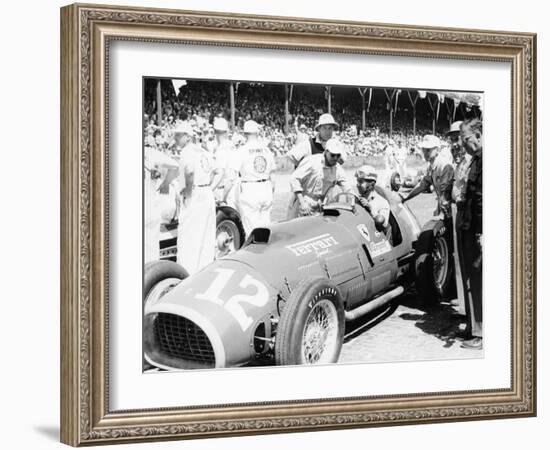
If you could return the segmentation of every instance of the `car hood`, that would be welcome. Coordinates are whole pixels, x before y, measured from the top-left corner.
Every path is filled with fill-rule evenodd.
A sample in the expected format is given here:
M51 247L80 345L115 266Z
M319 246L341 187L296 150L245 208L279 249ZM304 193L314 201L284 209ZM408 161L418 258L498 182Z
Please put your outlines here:
M236 366L246 363L254 356L253 343L254 333L258 325L269 318L276 305L277 292L270 285L257 271L239 261L217 260L201 271L184 280L154 303L147 302L145 306L145 321L144 326L146 358L153 364L159 367L170 369L202 368ZM194 361L186 361L187 356L178 359L175 355L172 343L184 334L186 340L200 340L213 353L215 361L210 361L201 365ZM171 322L159 331L160 319Z

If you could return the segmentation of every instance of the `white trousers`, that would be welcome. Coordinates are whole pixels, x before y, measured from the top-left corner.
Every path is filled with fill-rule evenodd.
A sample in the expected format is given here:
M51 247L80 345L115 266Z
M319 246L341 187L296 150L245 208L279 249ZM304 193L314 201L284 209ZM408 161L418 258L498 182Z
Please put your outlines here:
M178 219L177 256L177 262L187 270L190 275L197 272L214 260L215 254L216 232L216 215L214 195L209 186L204 187L195 187L191 196L186 203L181 209Z
M240 194L238 196L238 209L245 232L247 237L254 228L269 226L271 222L271 212L273 204L273 200L272 183L268 181L263 182L241 182Z
M144 221L144 263L158 260L160 256L159 246L161 218L160 201L159 195L156 189L155 182L146 178L145 182Z

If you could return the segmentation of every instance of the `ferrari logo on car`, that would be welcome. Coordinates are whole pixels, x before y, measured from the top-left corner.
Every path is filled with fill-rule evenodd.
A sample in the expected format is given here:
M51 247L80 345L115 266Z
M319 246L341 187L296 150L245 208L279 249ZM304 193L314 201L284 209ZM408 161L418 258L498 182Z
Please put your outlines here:
M371 241L367 226L364 224L359 224L358 226L357 224L357 229L363 238L364 238L369 242Z
M312 252L316 252L318 255L326 253L330 247L339 244L336 240L332 235L328 234L324 234L290 245L286 246L295 256L299 256L306 255Z

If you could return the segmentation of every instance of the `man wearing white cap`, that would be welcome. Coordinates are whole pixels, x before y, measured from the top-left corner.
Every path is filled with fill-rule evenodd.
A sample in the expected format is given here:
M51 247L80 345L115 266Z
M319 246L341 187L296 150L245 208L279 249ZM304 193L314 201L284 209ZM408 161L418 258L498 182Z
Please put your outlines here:
M443 142L437 137L433 135L426 135L419 144L425 159L429 164L428 169L426 174L417 186L411 190L407 197L403 199L404 202L409 200L424 192L432 185L437 196L438 205L434 213L436 215L443 214L446 219L450 217L451 194L453 185L454 174L454 170L452 162L452 157L448 149L442 149Z
M321 154L315 154L305 157L301 163L292 174L290 182L291 186L291 190L294 194L289 206L288 220L298 217L311 215L320 212L320 208L322 203L330 189L338 185L345 192L351 192L351 188L348 182L343 168L337 163L345 149L344 144L333 138L326 141L325 151Z
M367 165L363 165L356 171L355 175L357 182L357 187L359 194L359 202L371 215L375 222L377 229L381 229L386 230L388 226L389 222L390 206L387 200L377 193L374 188L378 177L378 175L374 167Z
M317 124L315 127L316 135L301 141L286 154L296 169L306 156L317 154L321 154L324 152L327 141L332 138L334 131L338 130L338 125L331 114L325 113L320 116Z
M195 273L214 260L215 252L216 217L214 196L211 185L215 163L213 156L205 149L193 143L193 130L190 124L184 123L178 126L175 131L176 144L182 148L179 166L179 190L181 202L181 206L178 218L177 262L185 268L189 274Z
M229 174L231 161L237 156L235 145L233 143L229 138L228 133L229 127L226 119L218 117L214 119L213 126L215 137L215 146L214 155L217 167L220 171L221 179L214 192L217 201L226 201L227 204L233 208L236 208L235 191L235 186L231 189L226 198L224 194L225 185Z
M273 204L273 197L274 185L272 177L272 172L275 166L275 161L271 150L258 138L259 126L254 120L249 120L244 123L243 131L247 142L237 150L237 155L229 164L229 175L226 179L224 191L224 198L226 202L239 173L241 178L240 191L237 196L237 208L240 214L244 229L247 237L254 228L269 226L271 219L271 212Z

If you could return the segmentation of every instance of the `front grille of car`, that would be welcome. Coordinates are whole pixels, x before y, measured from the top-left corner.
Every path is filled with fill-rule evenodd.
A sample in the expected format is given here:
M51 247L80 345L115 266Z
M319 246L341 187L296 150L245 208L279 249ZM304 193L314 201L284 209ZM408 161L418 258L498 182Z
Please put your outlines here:
M215 356L213 348L209 339L202 329L192 321L184 317L178 315L165 313L159 313L154 321L154 334L158 353L166 357L182 360L186 362L198 364L202 366L214 367L215 363Z

